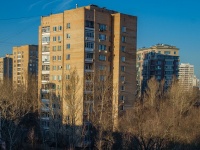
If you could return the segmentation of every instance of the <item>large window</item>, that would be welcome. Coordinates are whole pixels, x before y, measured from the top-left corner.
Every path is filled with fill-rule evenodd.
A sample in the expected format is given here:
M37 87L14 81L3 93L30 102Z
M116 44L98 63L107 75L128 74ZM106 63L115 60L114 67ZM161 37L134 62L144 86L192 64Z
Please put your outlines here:
M95 22L91 21L86 20L85 25L85 27L94 28L94 23Z
M86 31L86 37L94 38L94 31Z
M57 56L59 61L63 58L61 56Z
M99 34L99 40L106 40L106 35L104 34Z
M53 36L53 41L56 41L56 36Z
M69 29L70 27L70 23L67 23L66 28Z
M122 28L122 32L126 32L126 27L124 25Z
M70 70L70 64L66 64L66 70Z
M99 45L99 50L106 50L106 45Z
M67 40L68 39L70 39L70 34L68 32L66 35Z
M55 25L53 28L54 33L56 30L57 32L57 27Z
M106 61L106 56L104 55L99 55L99 60L104 61Z
M66 49L70 49L70 44L66 44Z
M125 70L125 66L121 66L121 71L124 72Z
M56 51L56 46L52 46L52 50L55 51Z
M70 60L70 54L67 54L66 56L66 60Z
M94 46L94 42L86 42L85 44L85 48L92 48L93 50Z
M126 37L124 36L122 36L122 39L121 39L123 43L126 42Z
M125 57L123 55L121 58L122 63L123 62L125 62Z
M99 24L99 31L106 31L107 27L105 24Z

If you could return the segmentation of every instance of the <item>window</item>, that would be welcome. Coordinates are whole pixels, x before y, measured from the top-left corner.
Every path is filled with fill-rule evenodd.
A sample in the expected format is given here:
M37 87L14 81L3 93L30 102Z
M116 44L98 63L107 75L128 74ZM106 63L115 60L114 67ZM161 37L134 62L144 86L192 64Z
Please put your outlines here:
M126 27L124 25L122 28L122 32L126 32Z
M58 36L58 41L61 41L61 36Z
M122 41L123 43L126 42L126 37L124 36L122 36Z
M63 46L58 46L58 51L61 51L62 47Z
M53 46L52 49L54 51L56 51L56 46Z
M124 106L122 104L120 107L120 110L124 110Z
M125 91L125 86L123 86L125 85L121 86L121 91Z
M67 54L66 56L66 60L70 60L70 54Z
M66 44L66 49L70 49L70 44Z
M99 70L105 70L105 66L104 65L100 65L99 68Z
M54 36L53 39L53 41L56 41L56 36Z
M86 20L85 25L85 27L92 28L94 28L94 21L90 21Z
M176 51L174 51L174 54L176 54Z
M42 43L49 43L50 41L50 37L49 36L45 36L43 37L42 38Z
M70 79L70 75L66 75L66 80L69 80Z
M68 39L70 38L70 34L68 32L66 35L67 40Z
M99 45L99 50L106 50L106 45Z
M106 56L104 55L99 55L99 60L104 61L106 61Z
M104 34L99 34L99 40L106 40L106 35Z
M57 29L57 27L55 25L53 28L54 33Z
M121 58L122 63L123 62L125 62L125 57L123 55Z
M124 72L125 70L125 66L121 66L121 71Z
M122 82L125 81L125 76L121 76L121 80Z
M99 31L106 31L107 26L104 24L99 24Z
M70 23L67 23L67 24L66 28L69 29L70 29Z
M94 31L87 31L86 29L86 39L89 38L87 37L94 38Z
M70 70L70 64L66 64L66 70Z
M123 95L121 95L120 98L120 100L125 100L125 96Z
M94 47L94 42L86 42L85 44L85 48L89 48L93 49Z
M104 75L100 75L100 81L104 81L105 80L105 76Z
M61 56L57 56L59 61L61 60Z
M58 26L58 31L61 31L62 30L62 26Z
M166 55L169 55L170 53L170 51L164 51L165 56Z
M54 66L53 65L52 70L56 70L56 66Z
M62 76L60 75L57 76L57 77L59 81L62 80Z
M125 52L125 46L122 46L121 49L122 52Z
M57 60L56 59L56 56L52 56L53 61Z
M56 75L52 75L52 80L56 80Z
M63 67L59 65L58 67L57 65L57 70L61 70L62 68Z

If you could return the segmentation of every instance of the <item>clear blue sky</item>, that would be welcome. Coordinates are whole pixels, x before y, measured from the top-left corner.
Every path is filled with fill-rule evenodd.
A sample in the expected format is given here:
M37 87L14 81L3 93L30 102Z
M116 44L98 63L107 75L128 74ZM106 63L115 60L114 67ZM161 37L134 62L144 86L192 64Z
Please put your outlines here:
M123 0L53 0L2 0L0 6L0 56L4 56L7 53L12 53L12 47L27 44L38 44L38 27L40 23L40 16L44 15L48 15L51 13L57 13L62 12L65 10L75 8L75 3L79 6L85 6L91 4L95 4L99 6L118 11L122 13L138 16L138 33L137 48L153 46L158 43L171 44L180 48L180 56L181 62L193 64L195 67L195 73L200 79L200 7L200 0Z

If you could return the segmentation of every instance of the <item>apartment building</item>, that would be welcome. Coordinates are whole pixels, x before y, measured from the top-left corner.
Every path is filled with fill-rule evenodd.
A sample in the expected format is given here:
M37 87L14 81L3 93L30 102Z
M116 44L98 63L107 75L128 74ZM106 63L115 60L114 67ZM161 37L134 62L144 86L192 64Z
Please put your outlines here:
M187 91L192 89L193 88L194 72L194 65L190 65L189 63L181 63L179 67L179 82L183 89L183 90Z
M134 99L136 87L136 57L137 19L135 16L127 15L111 10L99 7L94 5L87 6L65 11L62 13L56 14L52 14L49 16L41 17L41 24L39 28L39 65L38 84L39 96L44 105L48 107L42 109L46 115L42 118L42 127L49 128L48 116L49 104L51 99L50 95L55 95L54 97L63 103L61 108L63 119L69 117L68 112L66 110L68 106L64 102L65 97L64 94L66 89L65 83L69 78L70 73L75 67L79 76L81 84L80 83L78 95L81 99L79 117L76 121L76 125L82 125L87 119L86 104L95 102L95 83L96 81L94 77L96 75L101 71L108 72L112 77L112 83L116 89L110 89L110 91L116 91L113 97L113 106L116 110L112 117L118 118L120 112L132 106ZM100 80L104 79L104 74L100 74ZM49 87L50 84L54 86ZM56 103L57 108L59 107Z
M172 77L174 75L178 77L178 70L179 54L179 50L177 47L166 44L157 44L146 49L145 47L144 47L137 50L137 66L136 64L137 71L137 91L138 95L141 95L141 92L144 91L145 88L148 80L149 79L153 76L157 76L156 78L159 80L165 79L166 81L166 85L170 83L170 80ZM145 69L142 68L145 67Z
M7 79L10 80L12 80L12 64L13 62L12 58L12 54L6 54L6 55L5 57L1 57L0 60L0 81L3 81Z
M23 84L26 86L28 85L29 77L35 77L35 79L37 79L38 69L38 46L36 45L24 45L22 46L17 46L13 47L13 84L16 85ZM36 81L37 83L37 80Z

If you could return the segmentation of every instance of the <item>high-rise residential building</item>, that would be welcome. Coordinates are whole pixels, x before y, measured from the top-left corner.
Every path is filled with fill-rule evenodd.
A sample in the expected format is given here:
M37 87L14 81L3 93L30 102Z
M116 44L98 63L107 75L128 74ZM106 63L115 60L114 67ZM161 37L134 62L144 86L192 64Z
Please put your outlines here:
M183 89L183 90L187 91L193 88L194 71L194 65L190 65L189 63L181 63L179 67L179 82Z
M38 69L38 46L36 45L22 45L24 46L19 46L13 47L13 84L16 85L23 84L26 86L28 85L29 77L31 78L35 77L35 79L37 79Z
M147 48L142 48L138 49L137 54L137 66L136 64L137 72L137 87L138 95L141 95L141 92L145 89L147 82L151 77L155 76L157 80L161 80L165 79L166 85L165 83L166 86L170 84L170 81L174 75L175 76L178 77L178 73L179 55L179 50L177 47L165 44L158 44ZM145 67L144 69L142 68Z
M67 106L64 103L65 83L69 78L70 73L75 67L76 69L81 83L79 87L80 92L78 94L82 101L80 105L81 109L78 115L79 117L76 121L76 125L81 125L87 118L87 113L82 113L86 111L85 106L86 103L95 103L95 94L94 88L96 80L93 77L99 73L96 72L103 71L108 72L112 77L112 84L114 89L110 89L111 92L115 90L115 96L112 97L117 99L113 101L113 107L117 108L113 116L117 119L120 112L132 106L133 104L136 88L136 55L137 19L135 16L127 15L111 10L110 10L93 5L87 6L65 11L62 13L56 14L52 14L49 16L41 17L41 24L39 28L39 73L38 84L39 96L44 105L48 107L50 102L49 101L50 97L49 84L54 86L50 88L55 96L61 101L62 105L61 111L64 119L69 116L65 110ZM44 109L47 113L42 122L42 126L49 128L48 115L48 109ZM99 78L103 81L104 75L102 73Z
M12 55L10 54L6 54L6 55L5 57L1 57L0 60L0 81L4 81L5 79L12 80L12 62L13 64Z
M193 80L193 87L195 87L199 88L200 84L199 86L200 81L199 80L196 76L197 75L194 75Z

